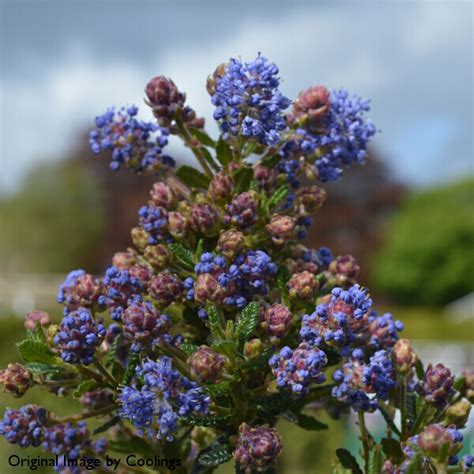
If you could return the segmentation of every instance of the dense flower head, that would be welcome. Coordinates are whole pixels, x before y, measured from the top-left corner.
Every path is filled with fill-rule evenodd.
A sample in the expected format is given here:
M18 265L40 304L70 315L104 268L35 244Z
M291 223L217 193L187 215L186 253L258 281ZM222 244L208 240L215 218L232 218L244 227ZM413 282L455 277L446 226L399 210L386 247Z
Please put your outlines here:
M256 191L246 191L246 192L233 196L232 203L226 206L226 213L223 220L225 224L234 226L241 229L245 229L255 223L257 216L258 197Z
M325 381L323 370L327 362L327 357L323 351L304 342L302 342L297 348L293 350L287 346L283 347L279 353L271 357L269 363L276 378L277 386L281 389L290 389L294 394L303 395L308 392L310 384L319 384Z
M201 381L206 382L214 381L219 378L220 375L225 363L225 357L206 346L201 346L195 353L190 356L187 362L193 375Z
M3 387L3 391L11 395L16 398L23 396L30 387L34 385L33 378L33 374L27 369L20 364L14 363L15 364L10 364L4 369L0 371L0 383Z
M65 454L72 459L76 459L91 445L90 433L85 422L79 422L76 424L70 423L58 424L46 429L44 433L44 440L43 445L44 449L58 455Z
M306 270L301 272L293 274L287 283L290 298L296 300L300 300L304 301L308 303L314 299L317 289L318 291L319 286L318 282L315 278L314 274Z
M268 332L272 337L277 338L281 338L285 336L288 332L290 328L292 321L293 317L291 312L288 307L281 304L275 303L265 309L264 314L264 321L262 325Z
M259 54L253 61L245 63L232 58L229 62L217 76L212 94L212 102L216 107L214 118L219 121L224 138L240 134L249 139L254 139L265 145L274 145L278 143L282 132L286 127L286 122L282 112L289 106L290 102L278 89L279 85L278 67Z
M172 440L174 434L177 430L178 417L190 415L203 415L208 413L210 399L199 385L183 376L173 368L171 359L164 356L155 361L148 360L136 368L137 376L143 377L145 383L140 391L133 387L124 387L119 397L122 407L120 413L122 418L130 419L137 428L161 438Z
M375 311L369 312L368 320L369 324L368 329L370 336L369 344L377 349L391 348L395 344L399 337L398 333L404 330L404 324L398 320L394 320L393 317L389 312L379 316Z
M88 274L83 270L74 270L68 274L65 281L60 287L57 298L57 301L65 306L69 310L75 310L80 307L84 307L88 308L97 302L102 292L102 286L99 280Z
M239 467L245 474L249 474L253 472L262 472L272 467L276 462L282 450L282 441L280 436L275 428L271 428L267 425L255 427L250 427L247 423L242 423L239 428L239 434L233 455Z
M54 343L59 347L62 359L67 363L88 365L92 362L94 354L106 335L106 328L101 324L96 322L93 316L87 309L80 308L76 311L72 312L64 317L61 323L60 328L54 339Z
M149 283L148 290L150 296L158 302L161 306L166 307L174 301L178 299L183 289L183 285L181 280L178 275L175 274L168 271L163 271L152 278Z
M149 236L148 243L153 245L166 238L166 229L168 222L168 212L162 207L158 207L151 204L146 206L142 206L139 210L139 220L140 224Z
M7 409L4 413L4 417L0 422L0 435L4 436L7 441L12 444L17 444L23 448L31 446L36 447L41 444L44 431L44 427L46 422L46 409L32 405L27 405L20 408L20 410Z
M222 255L230 260L232 260L244 250L245 246L245 238L243 233L237 230L233 229L229 229L221 232L217 245L217 249L222 253Z
M425 372L423 380L420 381L417 386L417 391L423 396L427 402L439 406L444 406L449 400L454 393L453 383L454 381L454 377L451 373L450 369L440 363L435 366L429 364Z
M161 314L149 301L144 301L139 297L134 297L122 315L122 320L124 336L132 341L132 350L136 351L155 346L162 337L168 338L171 322L167 315Z
M303 316L302 327L300 333L301 337L318 345L322 343L338 347L343 355L349 354L350 348L360 341L364 339L368 324L368 318L367 313L371 306L372 302L365 291L357 284L346 290L339 288L334 288L331 294L331 298L329 302L317 306L314 313Z
M168 130L153 123L137 120L138 107L134 106L117 109L111 108L102 115L96 117L95 123L97 128L91 131L89 135L89 141L92 151L97 154L107 150L112 151L112 159L110 166L113 170L117 170L122 166L128 166L135 172L164 170L175 166L175 160L168 155L163 154L163 149L168 143Z
M390 391L395 385L393 377L393 368L389 353L386 351L377 351L370 359L368 363L364 362L363 357L363 353L360 349L356 349L348 360L341 369L336 370L332 376L337 385L332 389L332 395L340 401L349 405L356 411L374 411L377 407L378 403L378 399L386 400Z
M102 281L105 286L105 294L99 298L99 303L106 304L110 311L112 319L119 321L124 309L127 305L129 298L144 291L145 285L137 277L132 275L128 270L121 270L117 267L111 266L106 270L105 275Z

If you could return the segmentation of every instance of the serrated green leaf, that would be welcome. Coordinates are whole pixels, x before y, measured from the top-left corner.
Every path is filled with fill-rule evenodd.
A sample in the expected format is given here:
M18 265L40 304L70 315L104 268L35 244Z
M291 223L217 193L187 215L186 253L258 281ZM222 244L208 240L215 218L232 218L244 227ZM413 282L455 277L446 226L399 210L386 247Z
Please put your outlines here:
M392 461L396 464L400 464L404 459L404 454L401 447L399 442L392 438L382 438L381 442L385 455Z
M230 391L231 387L229 382L225 381L223 382L222 382L204 386L204 388L208 394L212 397L222 397L227 395Z
M189 187L196 188L206 189L210 183L210 179L205 175L195 168L187 165L181 165L176 172L176 176L185 184Z
M191 355L195 353L198 349L198 346L194 344L190 343L182 343L179 347L179 349L186 353L186 354Z
M135 369L138 364L140 360L140 358L139 353L131 351L129 353L129 358L127 368L124 375L122 382L122 385L128 385L132 379L135 374Z
M49 364L53 364L56 359L55 355L53 354L47 344L37 341L29 340L27 339L16 345L18 349L20 355L25 362L35 362Z
M254 331L258 323L259 319L259 304L256 302L251 302L243 309L238 318L235 332L239 340L240 345L246 342L250 337Z
M182 421L188 424L193 426L214 427L218 427L226 424L230 417L229 415L204 416L195 416L191 415L187 416L181 418Z
M417 410L416 395L413 393L408 393L406 396L406 403L407 411L408 425L411 430L411 428L414 422L417 417Z
M78 386L73 393L74 398L78 398L83 394L86 392L94 390L97 386L97 382L94 380L86 380L82 382L81 382Z
M216 144L214 141L207 133L200 129L194 128L188 128L189 131L192 135L195 138L203 145L213 148L215 148Z
M196 261L200 261L202 255L204 250L204 240L202 239L201 238L198 242L198 243L195 254L196 254Z
M381 446L376 444L370 451L369 455L368 470L368 474L379 474L382 472L384 460L383 458Z
M36 374L59 373L64 371L65 369L64 367L45 363L31 362L30 363L26 363L24 366L30 371L35 374Z
M114 417L104 423L95 429L93 430L92 434L95 435L99 434L108 430L117 424L120 423L121 419L119 416L114 416Z
M283 185L277 189L276 190L272 195L269 200L269 206L271 209L273 208L286 198L289 192L287 185Z
M30 340L38 342L47 343L47 339L42 328L38 322L36 322L36 324L35 329L27 331L27 339Z
M217 143L216 148L216 157L219 162L225 167L232 161L232 151L230 145L226 142L220 137Z
M208 321L211 335L214 341L219 342L222 337L222 331L217 310L213 304L209 304L207 308L208 317Z
M193 254L190 250L179 243L172 243L167 246L180 265L187 270L192 271L194 270L194 265Z
M418 359L415 365L415 368L416 374L419 380L422 380L424 376L424 369L422 361Z
M396 425L395 424L392 418L385 408L382 404L379 404L379 410L387 424L389 425L393 432L399 436L401 435L400 431Z
M231 445L227 443L216 442L201 452L198 458L198 463L206 467L215 467L226 462L231 459L232 455L232 450Z
M342 448L336 449L336 454L340 461L343 467L350 470L354 474L363 474L363 473L357 462L356 458L346 449Z
M118 334L113 341L105 361L105 366L107 367L111 365L115 361L117 353L118 350L122 341L122 337L121 334Z
M234 176L235 184L235 188L237 193L241 193L248 190L253 176L253 171L252 167L245 166L240 168L235 172Z

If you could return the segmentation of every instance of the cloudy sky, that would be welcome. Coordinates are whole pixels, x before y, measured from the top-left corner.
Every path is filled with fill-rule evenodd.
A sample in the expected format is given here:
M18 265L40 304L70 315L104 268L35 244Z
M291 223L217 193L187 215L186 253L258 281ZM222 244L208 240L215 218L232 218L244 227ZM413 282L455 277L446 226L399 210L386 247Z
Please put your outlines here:
M473 119L473 1L360 1L342 2L254 1L225 1L94 0L0 0L1 100L1 188L3 192L14 191L31 165L42 159L61 159L96 115L112 104L142 103L144 85L152 75L167 74L187 93L190 104L206 117L212 117L212 107L204 88L206 76L220 63L233 56L251 59L260 51L279 65L283 92L291 98L308 85L323 84L331 88L343 87L373 100L372 118L382 132L377 138L376 146L399 178L416 185L428 185L474 173ZM150 116L144 106L143 115Z

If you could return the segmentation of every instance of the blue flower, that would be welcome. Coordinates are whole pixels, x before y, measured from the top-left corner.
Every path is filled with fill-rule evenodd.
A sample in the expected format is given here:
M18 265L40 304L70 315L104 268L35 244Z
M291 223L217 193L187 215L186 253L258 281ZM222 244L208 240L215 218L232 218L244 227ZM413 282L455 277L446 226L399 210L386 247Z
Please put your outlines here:
M150 235L148 240L150 245L155 245L164 238L164 231L168 223L168 212L162 207L158 207L151 204L150 205L142 206L139 210L139 221L146 232Z
M100 345L106 334L106 328L101 324L96 322L90 312L84 308L80 308L76 311L71 313L63 318L59 331L54 338L54 343L59 347L62 359L66 362L73 364L80 364L89 365L92 361L96 348Z
M121 108L117 111L111 108L95 119L96 128L89 133L89 143L93 152L97 154L108 150L112 151L112 160L109 166L114 170L118 170L122 165L130 167L134 172L141 172L145 170L157 171L175 166L175 160L168 155L162 153L163 149L168 143L169 131L165 128L159 127L156 123L142 121L137 119L138 107L133 106L126 108Z
M278 67L259 54L252 62L244 63L232 58L225 67L224 73L217 78L211 101L216 107L214 118L220 122L221 131L225 140L230 136L242 135L247 138L253 138L266 145L276 145L280 140L280 134L286 127L286 121L282 113L290 104L290 100L283 96L279 90Z
M16 444L23 448L31 446L36 447L41 444L44 431L44 427L46 422L46 410L32 405L27 405L20 408L20 410L7 409L4 414L3 418L0 422L0 435L4 436L9 443Z

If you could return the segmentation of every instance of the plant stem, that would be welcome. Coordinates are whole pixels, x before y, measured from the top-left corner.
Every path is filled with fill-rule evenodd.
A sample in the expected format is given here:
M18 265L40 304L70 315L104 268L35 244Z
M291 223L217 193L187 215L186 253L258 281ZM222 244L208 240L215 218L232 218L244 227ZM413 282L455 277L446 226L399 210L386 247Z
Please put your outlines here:
M118 387L120 385L119 381L114 378L103 366L96 358L94 358L93 363L94 365L103 376L106 380L107 380L112 384L114 388Z
M422 408L415 421L411 430L409 434L409 436L411 436L415 435L418 431L424 420L429 411L429 406L425 403Z
M208 177L212 178L213 174L207 163L206 157L202 153L199 148L195 147L193 143L193 139L186 127L181 120L176 120L176 124L180 133L181 137L189 148L190 148ZM219 169L216 164L212 163L217 172Z
M407 429L407 417L406 394L406 376L401 374L400 385L400 402L401 424L401 439L404 440L406 439Z
M365 463L365 467L364 472L368 474L369 451L367 432L365 421L364 413L362 411L358 411L359 429L360 429L361 439L363 447L363 455Z
M118 404L114 404L97 410L74 415L65 417L53 418L51 421L55 424L59 424L63 423L80 421L86 419L94 417L99 416L112 412L118 408Z

